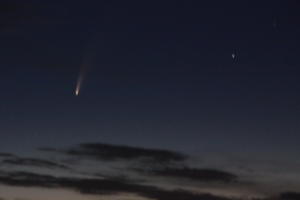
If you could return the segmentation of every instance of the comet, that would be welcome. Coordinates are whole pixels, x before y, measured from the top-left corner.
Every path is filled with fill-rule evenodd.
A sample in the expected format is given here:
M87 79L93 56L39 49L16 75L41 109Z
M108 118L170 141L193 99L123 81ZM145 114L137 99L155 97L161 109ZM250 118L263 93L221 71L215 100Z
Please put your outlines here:
M76 83L75 92L75 96L79 96L81 92L83 84L86 78L86 76L89 70L92 65L92 58L94 57L94 53L93 53L91 48L90 45L87 45L87 48L84 53L82 62L80 66L79 73Z
M90 66L90 60L89 58L85 58L83 63L80 67L79 73L76 84L75 91L75 96L79 96L79 94L80 94L83 83L86 77L86 75Z
M80 89L78 88L76 88L75 93L76 97L77 96L79 95Z
M79 76L77 80L75 91L75 95L78 96L79 96L79 95L81 88L83 80L84 75L82 74L84 74L83 69L84 68L81 68Z

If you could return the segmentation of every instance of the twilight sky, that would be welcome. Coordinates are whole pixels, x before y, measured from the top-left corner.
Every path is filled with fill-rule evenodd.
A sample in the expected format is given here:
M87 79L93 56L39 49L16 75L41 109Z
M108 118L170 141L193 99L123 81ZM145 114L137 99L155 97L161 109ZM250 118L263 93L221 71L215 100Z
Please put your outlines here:
M252 1L248 0L208 1L132 1L26 0L2 0L0 4L0 72L0 200L74 199L183 199L264 198L299 198L296 193L283 192L300 192L300 165L299 158L300 122L300 68L300 3L295 0ZM77 97L74 90L80 81L80 92ZM208 192L211 196L202 196Z

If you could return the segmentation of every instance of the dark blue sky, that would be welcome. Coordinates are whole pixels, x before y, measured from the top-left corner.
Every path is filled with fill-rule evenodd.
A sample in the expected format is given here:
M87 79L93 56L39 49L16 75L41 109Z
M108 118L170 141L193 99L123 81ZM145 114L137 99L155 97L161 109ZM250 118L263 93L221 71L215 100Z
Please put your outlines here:
M33 147L48 144L61 146L80 142L97 141L151 147L163 147L196 153L205 151L218 152L235 152L256 154L281 152L285 155L295 155L300 152L297 143L299 139L299 67L300 61L298 57L300 50L299 42L300 20L298 13L299 4L295 1L261 1L165 2L156 3L109 1L94 2L70 1L11 1L4 3L1 17L1 52L0 57L1 71L0 96L1 122L0 131L3 136L0 143L3 149L22 151L23 147ZM78 74L83 63L88 63L89 69L82 86L81 93L77 98L74 94ZM232 53L236 54L236 58L232 60Z

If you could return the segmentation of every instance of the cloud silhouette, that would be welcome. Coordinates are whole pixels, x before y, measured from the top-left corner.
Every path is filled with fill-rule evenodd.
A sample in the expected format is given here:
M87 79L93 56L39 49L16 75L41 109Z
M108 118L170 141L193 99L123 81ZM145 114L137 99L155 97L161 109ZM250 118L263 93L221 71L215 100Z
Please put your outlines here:
M0 157L15 157L15 155L9 153L5 153L1 152L0 155Z
M204 169L192 168L186 165L187 156L178 152L156 149L148 149L135 147L98 143L85 143L72 148L63 150L48 148L43 148L40 150L61 153L70 156L78 156L82 158L107 161L121 160L125 162L129 160L139 161L130 170L141 173L148 176L156 176L178 178L178 179L182 178L205 182L219 182L228 183L237 181L238 176L232 173L221 170L213 169Z
M160 169L155 169L142 171L145 173L148 173L161 176L168 177L181 178L185 178L193 180L208 182L216 181L219 182L233 182L237 181L238 176L231 173L220 170L214 169L202 169L186 167L178 168L166 167L168 168Z
M284 192L280 194L279 197L280 200L300 200L300 193L294 192Z
M98 143L84 143L72 148L66 150L62 150L49 148L42 148L39 150L57 152L62 153L73 156L78 156L84 158L88 158L98 160L102 160L111 161L120 159L125 160L142 159L145 161L151 161L163 163L182 162L186 160L187 156L181 153L167 150L155 149L149 149L136 147L132 147L123 145L117 145Z
M1 158L0 162L5 165L1 169L6 171L0 171L0 184L11 186L30 187L36 188L40 187L58 189L67 189L76 191L82 194L101 195L118 195L124 193L128 193L148 198L159 200L177 200L214 199L223 200L235 198L245 195L251 198L261 194L261 190L259 182L252 182L241 177L237 174L219 169L201 168L193 167L193 163L189 156L178 152L159 149L150 149L118 145L98 143L87 143L61 149L49 148L41 148L42 152L54 152L50 155L61 162L56 162L47 158L47 153L43 159L32 157L28 158L6 153L0 153ZM299 200L299 193L287 192L279 195L265 198L260 198L260 200ZM46 174L38 174L35 167L47 168L47 171L41 170L38 172ZM15 167L10 169L6 169L6 165L14 165ZM60 171L59 169L68 169L69 166L73 167L69 171L65 170ZM196 193L192 192L200 190L205 193ZM23 172L22 166L27 166Z
M46 175L41 175L29 172L3 172L3 170L0 174L0 183L8 185L17 186L31 187L34 186L47 187L51 187L55 186L52 184L56 182L56 178L52 176Z
M0 174L0 183L13 186L32 187L60 188L72 189L79 192L83 194L88 194L101 195L106 194L112 195L122 193L130 193L139 195L144 197L153 198L159 200L197 200L201 199L208 200L228 200L228 198L216 196L208 194L202 194L194 193L184 190L167 190L152 186L136 184L128 181L129 180L123 181L112 179L81 178L73 178L57 177L32 173L24 172L9 172Z
M67 169L71 169L65 165L61 164L46 160L42 159L34 158L26 158L12 157L10 158L5 159L1 162L4 164L15 165L21 166L19 165L26 166L40 167L47 168L54 168Z

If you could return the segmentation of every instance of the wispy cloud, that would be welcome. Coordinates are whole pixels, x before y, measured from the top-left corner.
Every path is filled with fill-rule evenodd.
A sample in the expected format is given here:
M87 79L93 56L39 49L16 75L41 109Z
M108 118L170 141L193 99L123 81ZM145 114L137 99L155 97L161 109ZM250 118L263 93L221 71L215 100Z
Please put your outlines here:
M300 200L300 193L292 192L286 192L282 193L278 196L280 197L276 197L279 199L286 200Z
M167 199L180 200L184 199L187 200L206 199L215 200L226 200L229 198L215 196L208 194L198 194L183 190L173 190L171 191L162 189L157 187L144 185L135 184L128 181L120 181L109 179L103 179L71 178L57 177L46 175L42 175L33 173L23 172L9 172L0 176L0 183L13 186L32 187L64 188L71 189L78 191L84 194L92 194L99 195L108 194L112 195L120 193L131 193L139 195L144 197L153 198L159 200L169 200Z
M0 158L3 157L15 157L15 155L8 153L6 153L0 152Z
M233 182L237 181L238 176L233 174L232 173L220 170L212 169L201 169L186 167L180 168L176 167L172 168L173 167L166 167L168 168L160 169L154 169L143 172L148 173L155 175L166 177L184 178L198 181L209 182L215 182L213 181L220 182L224 182L226 183Z
M13 157L9 157L11 158L7 158L2 161L2 164L10 165L25 166L39 167L48 168L52 168L67 169L71 169L65 165L61 164L46 160L35 158L27 158Z
M83 158L93 159L98 160L104 160L111 161L120 159L126 160L143 159L146 161L160 162L164 163L177 162L181 162L187 159L187 156L181 153L167 150L155 149L150 149L134 147L119 145L115 145L99 143L86 143L69 149L63 150L47 148L41 148L41 150L46 151L50 151L55 152L64 153L71 156L77 156Z
M238 171L232 170L230 172L221 168L210 168L206 166L201 168L201 163L194 163L193 157L180 152L158 149L143 148L120 145L97 143L86 143L60 149L54 148L40 148L39 157L23 157L7 153L0 153L0 161L2 165L0 173L0 184L17 187L38 188L66 189L79 192L82 195L109 195L116 196L122 194L130 194L135 195L149 199L166 200L171 199L175 200L184 199L188 200L199 199L238 199L244 197L250 198L259 197L264 200L268 200L270 193L272 198L283 199L297 197L297 193L286 193L280 194L280 191L266 193L258 179L251 179L251 175L245 179ZM6 166L13 166L11 169Z

